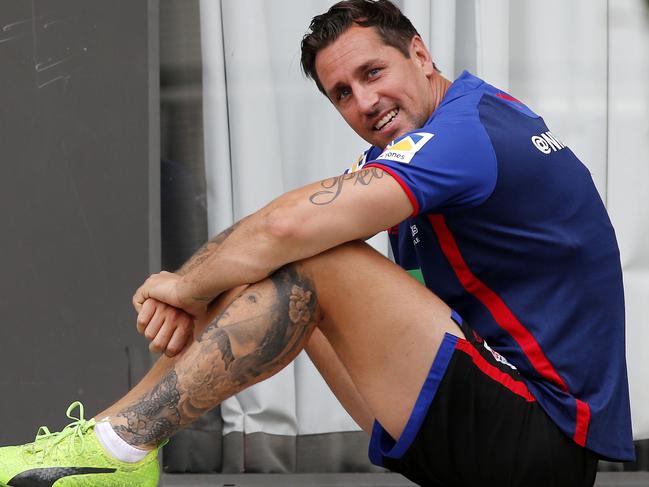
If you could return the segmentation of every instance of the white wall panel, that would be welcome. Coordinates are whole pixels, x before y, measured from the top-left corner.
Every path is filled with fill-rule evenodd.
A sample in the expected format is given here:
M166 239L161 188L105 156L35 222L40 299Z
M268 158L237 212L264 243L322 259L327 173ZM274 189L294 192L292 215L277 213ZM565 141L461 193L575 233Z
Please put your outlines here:
M518 0L511 3L510 31L511 63L510 71L511 93L525 102L534 110L543 116L551 131L574 151L590 170L601 196L606 198L607 98L607 0L548 0L542 3L532 0Z
M649 438L649 370L646 364L647 351L649 347L649 316L647 312L649 301L649 206L647 199L649 192L649 11L641 0L615 0L611 2L610 21L610 71L609 154L608 179L608 208L618 236L624 272L627 310L627 350L634 435L636 439Z
M505 91L509 91L510 52L510 31L509 0L475 0L475 24L477 45L476 60L476 75Z

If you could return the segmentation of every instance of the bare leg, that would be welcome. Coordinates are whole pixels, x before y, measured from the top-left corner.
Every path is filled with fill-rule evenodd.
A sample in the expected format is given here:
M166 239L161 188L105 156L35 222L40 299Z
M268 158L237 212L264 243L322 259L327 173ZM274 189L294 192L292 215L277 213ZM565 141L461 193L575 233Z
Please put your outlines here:
M174 367L175 363L181 359L186 354L190 347L188 346L182 353L170 358L162 354L151 368L139 382L119 400L103 411L95 416L97 420L114 415L122 408L133 403L152 388ZM206 320L195 324L193 343L195 343L203 334L207 326L210 325L215 318L222 314L226 307L230 305L233 301L243 293L248 286L244 285L229 291L220 296L217 301Z
M333 348L371 413L394 439L400 438L445 333L463 337L462 332L451 318L451 310L446 304L402 269L365 244L355 242L341 246L308 260L305 266L309 277L313 277L324 318L318 326Z
M313 333L305 349L314 364L331 390L348 413L354 420L366 433L370 434L373 426L374 416L356 387L344 365L327 339L317 327Z
M154 446L226 398L275 373L291 361L306 344L316 324L320 327L355 387L338 386L337 394L347 393L358 412L351 411L364 423L369 423L368 417L377 418L394 438L400 436L445 332L463 336L450 317L450 309L442 302L398 267L364 244L352 243L341 246L302 262L284 267L269 278L248 288L225 308L183 355L158 367L153 379L138 387L139 397L120 402L120 408L112 408L111 422L120 436L133 445L146 448ZM352 398L362 396L362 404Z
M117 433L130 444L140 447L151 448L235 393L276 373L293 360L306 343L317 321L316 299L312 283L297 273L294 266L286 266L267 279L248 288L238 297L204 330L202 334L153 386L137 400L117 411L110 420Z

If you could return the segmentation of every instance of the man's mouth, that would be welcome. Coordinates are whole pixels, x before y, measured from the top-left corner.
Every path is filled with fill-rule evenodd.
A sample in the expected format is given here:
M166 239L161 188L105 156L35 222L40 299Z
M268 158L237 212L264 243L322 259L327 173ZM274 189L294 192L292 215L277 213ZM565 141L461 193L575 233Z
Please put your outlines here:
M377 122L373 129L378 131L382 129L393 120L397 115L399 111L398 109L393 109L385 115L382 119Z

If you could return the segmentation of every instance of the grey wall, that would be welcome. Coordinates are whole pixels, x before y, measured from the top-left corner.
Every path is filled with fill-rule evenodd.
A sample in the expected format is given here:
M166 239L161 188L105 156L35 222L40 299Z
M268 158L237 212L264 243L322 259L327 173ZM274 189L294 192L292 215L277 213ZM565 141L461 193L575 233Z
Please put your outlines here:
M135 288L159 263L159 184L157 2L153 0L2 0L0 7L0 265L0 444L30 441L41 423L57 428L66 423L65 407L74 400L84 400L88 417L118 398L145 370L150 360L145 341L136 334L130 299Z

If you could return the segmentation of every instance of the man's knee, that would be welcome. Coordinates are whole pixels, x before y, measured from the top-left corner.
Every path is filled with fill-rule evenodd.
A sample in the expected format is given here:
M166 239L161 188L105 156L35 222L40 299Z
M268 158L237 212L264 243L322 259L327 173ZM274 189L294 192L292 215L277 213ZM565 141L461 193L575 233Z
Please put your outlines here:
M354 240L329 249L323 252L299 261L295 263L296 267L302 272L313 277L313 273L326 269L330 270L338 266L345 266L354 261L359 263L366 259L377 259L386 260L385 257L375 250L369 245L363 241L359 240Z

